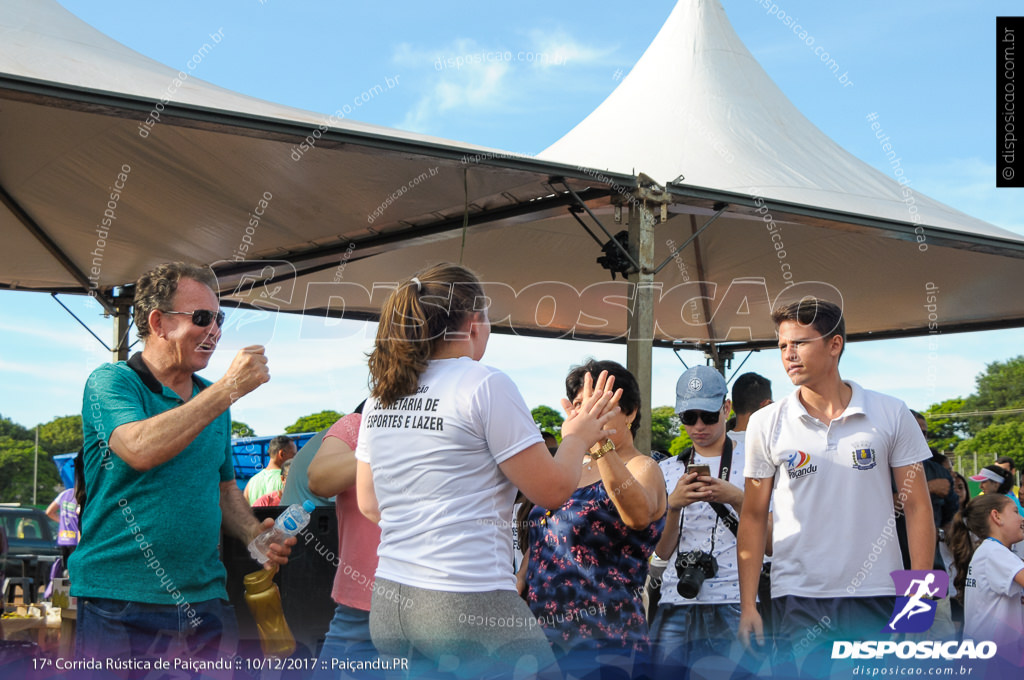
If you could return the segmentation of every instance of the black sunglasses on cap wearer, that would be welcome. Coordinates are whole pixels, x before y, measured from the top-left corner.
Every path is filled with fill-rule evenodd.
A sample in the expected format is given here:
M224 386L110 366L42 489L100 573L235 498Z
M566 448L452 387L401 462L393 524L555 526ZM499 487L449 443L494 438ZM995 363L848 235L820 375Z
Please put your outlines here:
M206 327L210 325L215 317L218 328L222 326L225 319L225 313L222 311L214 312L210 310L198 309L190 312L182 311L164 311L165 314L190 315L192 323L198 327Z
M717 411L712 412L697 410L688 410L682 413L680 417L682 423L687 426L692 426L696 424L698 417L707 425L713 425L719 422L721 415L721 409Z

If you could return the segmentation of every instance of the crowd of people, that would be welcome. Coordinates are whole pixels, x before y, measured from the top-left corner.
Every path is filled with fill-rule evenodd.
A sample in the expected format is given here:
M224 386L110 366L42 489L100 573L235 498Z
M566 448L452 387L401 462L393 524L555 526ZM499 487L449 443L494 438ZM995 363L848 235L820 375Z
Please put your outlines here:
M1011 548L1024 546L1024 523L1008 459L977 473L984 494L969 499L967 481L927 446L926 421L900 401L839 377L846 325L838 305L808 298L774 310L782 364L796 391L775 402L769 380L750 372L734 380L731 396L722 374L704 365L685 370L676 383L675 410L693 445L673 458L637 450L644 396L631 372L615 362L590 360L568 371L561 440L541 434L511 378L482 362L490 331L483 289L473 271L440 263L402 282L385 303L369 363L371 396L327 431L307 471L309 492L335 499L339 547L332 596L337 606L316 666L318 677L336 677L330 659L410 658L414 677L658 677L830 677L834 641L890 639L927 610L934 639L995 640L1001 662L1024 666L1024 562ZM220 525L246 542L262 530L232 477L228 406L270 379L263 347L241 349L225 376L213 384L196 376L216 347L223 318L207 270L175 262L146 273L136 287L135 318L145 349L127 362L100 367L89 379L83 403L87 505L79 547L71 557L72 594L79 597L79 657L188 655L202 660L224 655L235 635L216 549ZM296 452L281 441L263 479L250 481L246 496L264 495ZM161 520L177 498L189 498L189 529ZM285 564L295 539L273 546L268 569ZM933 600L896 588L907 569ZM953 586L948 596L936 586L941 573Z

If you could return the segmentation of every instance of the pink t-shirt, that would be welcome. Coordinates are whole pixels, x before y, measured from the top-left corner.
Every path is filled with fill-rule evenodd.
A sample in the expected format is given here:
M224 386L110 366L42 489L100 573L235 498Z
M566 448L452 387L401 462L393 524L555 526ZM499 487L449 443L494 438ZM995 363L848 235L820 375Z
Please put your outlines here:
M337 495L335 503L338 528L338 553L339 563L332 589L332 598L335 602L369 612L375 573L378 563L377 551L381 534L380 528L361 513L358 507L356 490L355 486ZM323 437L337 437L355 451L362 414L353 413L345 416L335 423Z
M259 497L255 503L253 503L253 507L268 507L279 506L283 491L284 490L276 490Z

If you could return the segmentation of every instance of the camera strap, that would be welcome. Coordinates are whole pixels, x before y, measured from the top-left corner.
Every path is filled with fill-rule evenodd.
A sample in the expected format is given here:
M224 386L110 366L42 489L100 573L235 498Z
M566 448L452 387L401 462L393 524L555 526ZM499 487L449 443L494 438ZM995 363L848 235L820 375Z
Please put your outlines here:
M733 441L725 434L720 470L718 477L727 482L732 471ZM738 529L738 520L732 512L721 503L709 502L709 504L726 527L736 536ZM691 463L696 450L691 446L679 456L688 467ZM681 539L683 519L685 512L680 514L680 537ZM711 537L714 538L714 529Z

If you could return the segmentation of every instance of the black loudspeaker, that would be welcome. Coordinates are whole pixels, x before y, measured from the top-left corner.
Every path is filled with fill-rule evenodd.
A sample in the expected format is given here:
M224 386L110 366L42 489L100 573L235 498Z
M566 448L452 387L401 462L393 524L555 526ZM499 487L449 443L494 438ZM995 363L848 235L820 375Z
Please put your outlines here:
M280 568L274 579L280 591L285 618L298 644L297 655L305 657L315 657L323 641L336 607L331 595L337 560L337 520L334 506L317 506L311 515L310 522L298 537L298 542L292 549L288 564ZM239 627L239 654L260 656L257 628L244 598L244 576L261 567L249 554L247 547L237 539L222 532L221 555L227 571L227 590L230 602L234 606ZM287 508L279 507L252 507L257 518L276 517Z

